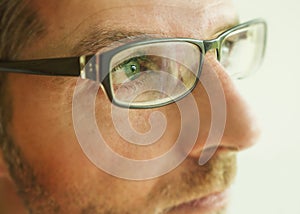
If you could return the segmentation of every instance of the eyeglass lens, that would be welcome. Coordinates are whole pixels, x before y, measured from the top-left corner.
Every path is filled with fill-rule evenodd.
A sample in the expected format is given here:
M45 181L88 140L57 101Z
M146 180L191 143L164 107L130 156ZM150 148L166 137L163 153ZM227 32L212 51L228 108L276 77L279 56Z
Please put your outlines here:
M160 42L158 43L143 45L127 49L117 54L112 58L110 66L110 82L113 96L116 102L121 103L141 106L154 105L158 105L163 103L167 103L183 95L194 86L197 81L197 75L200 64L200 57L202 57L199 47L191 43L185 42Z
M264 52L265 34L265 27L263 23L258 23L250 26L233 32L226 36L221 45L221 59L220 61L229 75L236 78L243 78L247 76L258 68L262 61Z
M136 106L143 107L161 105L171 102L187 94L196 85L203 54L198 45L183 41L165 41L160 42L135 46L124 50L113 56L110 63L110 87L114 102L124 105ZM265 26L261 23L257 23L247 27L231 32L221 42L220 62L231 77L242 78L247 76L258 68L262 60L264 52L265 34Z

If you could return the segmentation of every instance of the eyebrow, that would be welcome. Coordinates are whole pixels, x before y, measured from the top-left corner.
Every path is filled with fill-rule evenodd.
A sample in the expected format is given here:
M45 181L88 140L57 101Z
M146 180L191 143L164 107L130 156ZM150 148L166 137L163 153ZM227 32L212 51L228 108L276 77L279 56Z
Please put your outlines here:
M100 50L111 45L115 42L119 42L133 40L151 38L153 38L153 35L147 34L144 32L135 31L117 30L110 30L94 29L89 33L74 46L71 51L72 55L78 56L83 55L89 55L97 53Z
M98 52L98 51L111 45L115 42L127 41L127 42L140 39L148 39L156 37L167 37L166 35L162 35L147 33L138 31L118 30L106 29L94 28L74 46L71 51L71 54L75 56L92 55ZM240 23L238 19L232 23L228 23L224 25L218 26L218 28L213 30L212 38L216 37L225 31Z

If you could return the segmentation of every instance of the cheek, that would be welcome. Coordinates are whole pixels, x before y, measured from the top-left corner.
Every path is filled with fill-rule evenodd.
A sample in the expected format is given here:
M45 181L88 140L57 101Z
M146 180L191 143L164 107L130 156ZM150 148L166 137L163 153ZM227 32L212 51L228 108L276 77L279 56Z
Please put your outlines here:
M62 78L58 79L47 77L16 75L9 75L10 89L12 100L12 110L13 116L10 131L14 142L20 149L25 159L41 174L50 172L51 173L64 174L64 170L75 165L74 161L78 164L85 159L77 155L81 153L76 140L72 126L71 108L72 98L72 85L77 81ZM73 158L77 156L80 158Z
M90 164L81 149L75 135L72 117L72 97L77 78L58 78L34 76L16 75L12 74L9 79L10 82L13 106L13 119L11 128L11 132L14 140L24 153L25 158L43 171L45 164L53 168L59 166L58 172L64 174L81 164ZM180 113L176 105L169 105L165 107L157 109L124 111L124 109L118 109L114 112L121 113L121 115L115 115L116 120L112 120L112 107L110 102L100 89L97 97L95 110L98 129L94 131L100 131L107 145L111 147L113 151L132 159L147 159L156 157L165 153L174 145L180 131L181 120L180 119ZM156 141L151 145L147 146L136 145L128 142L119 130L119 126L114 125L122 123L123 131L144 134L165 123L164 129L159 131L159 133L154 132L158 137ZM158 117L149 123L151 115L158 111L163 117ZM127 121L124 121L124 114Z
M78 143L73 129L71 108L72 104L73 86L77 81L61 81L59 86L55 87L49 83L50 79L32 76L25 78L21 75L11 75L9 80L11 84L10 91L12 98L12 104L13 118L10 127L10 134L12 135L14 142L20 149L23 160L21 161L26 161L33 170L36 177L36 182L41 185L55 198L61 201L67 201L69 197L81 197L81 193L89 191L89 197L84 196L81 200L83 204L94 198L98 200L105 201L100 195L104 195L115 200L107 203L122 203L122 200L126 199L125 195L129 192L133 192L132 197L141 198L146 196L156 181L144 183L133 183L117 179L96 168L88 159L82 151ZM99 129L103 129L108 143L112 148L122 152L126 151L129 155L133 154L131 149L123 149L120 142L125 144L126 142L121 141L113 126L110 114L110 103L100 90L100 94L97 100L97 117ZM145 112L139 114L132 112L131 120L133 124L138 120L149 117L150 112ZM128 200L119 206L132 206ZM116 192L120 193L117 195L111 195ZM106 186L110 186L109 190Z
M99 90L99 95L96 104L96 116L98 128L108 146L115 152L130 159L141 160L154 158L167 152L174 144L179 134L181 124L180 113L176 105L169 105L165 107L154 109L140 109L130 110L113 106L111 104L109 100L100 95L103 93ZM136 140L141 134L143 137L143 142Z

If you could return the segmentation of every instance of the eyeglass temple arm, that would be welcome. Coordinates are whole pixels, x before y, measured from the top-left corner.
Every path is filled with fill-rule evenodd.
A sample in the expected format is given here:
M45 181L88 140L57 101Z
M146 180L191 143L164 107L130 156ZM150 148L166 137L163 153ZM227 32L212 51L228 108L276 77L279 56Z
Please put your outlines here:
M86 62L94 56L90 56L74 57L67 58L63 58L41 59L35 60L13 61L0 61L0 72L11 72L16 73L35 74L39 75L60 76L80 76L82 69L86 66Z

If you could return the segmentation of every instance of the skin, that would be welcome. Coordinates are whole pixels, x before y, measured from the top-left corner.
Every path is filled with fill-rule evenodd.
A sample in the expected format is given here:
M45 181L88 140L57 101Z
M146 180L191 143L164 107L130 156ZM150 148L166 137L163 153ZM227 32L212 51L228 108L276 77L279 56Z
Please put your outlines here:
M210 127L210 106L208 98L202 85L198 84L192 93L196 100L201 117L201 126L196 144L186 160L174 170L163 176L145 181L132 181L116 178L100 170L88 160L78 144L72 122L72 97L77 78L34 76L19 74L9 74L7 79L11 102L12 119L8 125L8 134L11 138L16 155L15 159L22 161L22 169L16 160L11 175L27 208L33 213L178 213L182 212L172 209L176 205L225 190L231 186L235 173L235 157L236 153L253 145L258 137L258 129L247 105L234 86L232 81L213 54L207 53L203 72L216 72L223 87L227 105L227 114L225 131L219 149L212 159L205 166L199 166L197 162ZM237 15L230 0L196 0L192 1L156 0L124 1L118 0L56 1L31 1L30 6L35 9L46 27L46 33L32 44L26 46L20 55L20 59L28 59L71 56L85 54L96 51L97 47L92 47L87 50L73 49L91 30L91 26L102 29L136 31L168 37L185 37L201 39L212 39L221 30L237 24ZM106 97L103 91L99 90L96 102L96 116L99 128L103 133L107 143L113 150L129 158L138 159L149 159L165 153L173 144L180 130L180 120L177 116L179 112L175 104L159 108L168 121L167 130L158 142L147 148L129 144L120 137L114 128L110 113L111 103ZM154 109L147 110L130 110L130 120L136 131L145 132L151 128L147 120ZM3 162L0 169L3 175L8 174ZM194 210L188 213L200 213ZM221 209L213 213L221 213Z

